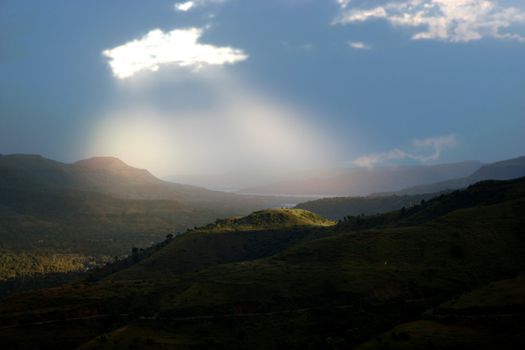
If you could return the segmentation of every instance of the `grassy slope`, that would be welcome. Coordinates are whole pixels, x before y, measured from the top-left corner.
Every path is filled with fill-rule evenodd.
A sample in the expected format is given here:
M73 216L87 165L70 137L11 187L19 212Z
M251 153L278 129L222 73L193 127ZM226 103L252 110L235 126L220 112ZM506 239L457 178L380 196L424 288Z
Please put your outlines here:
M515 312L521 309L525 308L525 276L521 276L514 279L498 281L472 291L463 294L453 299L442 304L435 312L443 314L466 313L482 313Z
M525 223L523 189L524 180L512 182L481 184L466 194L445 196L412 213L388 215L387 227L367 230L356 230L344 225L334 228L319 229L326 238L313 239L321 234L317 231L308 239L299 241L275 255L255 260L228 263L218 260L216 265L183 274L167 275L143 282L144 269L118 280L110 278L94 284L66 287L14 296L0 304L0 324L12 324L13 320L25 321L36 318L51 319L57 315L77 315L92 309L99 313L150 315L158 312L167 319L156 321L126 321L129 327L119 331L119 335L109 334L109 347L118 348L116 341L126 342L132 340L143 344L171 339L184 348L214 344L228 344L230 348L247 344L257 348L273 348L286 343L292 348L347 347L409 318L415 319L426 308L441 302L444 298L495 279L511 277L525 268L525 244L521 229ZM177 321L174 317L239 313L241 309L243 313L278 312L273 314L227 318L226 324L212 319ZM171 264L168 251L177 244L176 240L149 258L166 253L163 264ZM23 339L22 329L9 329L8 343ZM40 342L58 341L42 335ZM278 313L291 309L298 311L290 314ZM86 341L84 337L77 339L77 344ZM210 232L209 236L219 236L218 232ZM7 336L6 331L0 330L0 336ZM401 225L394 225L396 215ZM172 325L166 329L161 324Z
M173 201L153 201L120 199L101 194L72 190L48 190L14 189L0 188L0 200L4 205L4 210L0 210L0 262L0 280L8 278L33 275L51 271L71 271L83 269L89 261L128 254L133 246L140 247L148 246L163 239L167 234L182 231L191 226L206 223L224 213L207 210L196 210Z
M154 279L170 274L174 274L198 270L215 265L238 261L247 261L273 255L301 241L314 234L321 228L336 224L304 210L294 209L270 209L256 212L244 217L219 220L212 224L193 230L188 234L177 236L170 245L131 267L111 276L112 279Z
M326 227L335 225L335 222L322 217L307 210L297 208L293 209L283 208L278 209L267 209L254 212L244 217L236 217L224 219L220 219L213 223L198 229L199 232L217 232L240 231L269 230L267 229L284 229L292 227Z
M358 350L403 349L422 349L436 347L447 349L516 349L525 347L525 280L522 276L514 279L495 282L457 297L442 304L432 313L427 315L427 319L401 324L359 346Z
M240 305L244 312L303 308L312 305L321 305L323 309L287 314L265 315L245 319L233 318L178 322L168 321L154 323L134 322L127 327L86 344L85 349L136 345L162 349L176 345L182 349L228 344L229 348L297 348L332 348L349 346L372 331L403 319L403 313L410 313L410 302L421 305L412 307L422 310L449 295L504 275L510 276L524 268L523 249L523 238L516 234L523 221L509 223L508 217L517 217L524 203L511 202L506 204L458 211L445 216L424 227L399 228L380 231L367 231L304 242L274 257L255 261L223 265L184 276L189 285L172 294L164 294L159 303L160 310L169 315L187 315L231 312ZM452 346L470 341L473 347L483 344L495 344L493 339L477 330L461 325L451 326L433 321L422 321L395 329L387 335L399 344L408 332L415 341L414 349L428 347L427 337L431 332L435 345ZM330 307L331 303L351 305L347 312ZM387 309L393 303L405 304L401 309ZM463 256L457 256L456 246L463 247ZM507 218L497 219L503 212ZM450 226L457 226L456 230L449 231ZM383 324L378 319L387 320ZM416 340L421 335L421 342Z
M165 311L181 310L187 307L212 310L219 309L225 310L224 305L244 304L249 308L262 309L273 306L275 299L285 299L298 306L306 305L330 291L341 295L341 301L350 300L356 296L379 302L407 297L431 297L445 293L450 294L472 285L517 272L525 267L524 240L518 233L525 219L507 220L502 214L518 219L525 202L510 202L505 204L454 212L426 225L416 227L396 228L337 235L333 237L308 241L292 247L280 254L266 259L216 266L187 277L194 280L195 284L183 294L164 300Z

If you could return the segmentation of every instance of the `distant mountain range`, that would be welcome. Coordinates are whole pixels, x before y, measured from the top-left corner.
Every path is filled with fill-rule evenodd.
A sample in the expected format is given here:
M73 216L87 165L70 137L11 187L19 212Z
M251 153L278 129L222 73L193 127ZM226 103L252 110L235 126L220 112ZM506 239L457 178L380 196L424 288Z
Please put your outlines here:
M443 191L461 189L480 181L485 180L506 180L525 176L525 156L520 157L488 164L481 167L468 176L434 183L409 187L392 193L387 193L385 194L408 195L434 193Z
M324 198L312 201L307 201L299 204L296 208L306 209L328 218L333 219L342 219L347 216L352 216L364 214L368 215L382 213L392 210L411 207L420 204L420 202L451 191L464 188L479 181L492 179L497 180L503 180L516 178L525 176L525 156L513 159L507 160L485 165L475 171L470 176L429 184L416 186L403 189L399 191L391 192L375 193L368 196L357 196Z
M132 199L174 200L182 202L189 202L208 201L220 198L224 193L210 191L202 188L163 181L153 176L149 171L132 167L114 157L98 157L79 161L72 164L67 164L47 159L38 155L26 155L19 154L13 155L0 156L0 186L9 186L23 183L34 187L43 186L51 188L71 189L103 193L121 198Z
M238 192L247 194L296 195L308 195L322 197L326 197L382 195L411 195L433 193L464 188L471 184L482 180L493 179L505 180L525 176L525 156L513 159L487 164L474 161L435 165L405 166L394 166L371 168L350 169L324 176L303 178L278 182L272 184L244 189Z
M267 185L243 189L239 193L306 195L313 195L326 197L331 196L362 196L377 192L387 192L399 190L408 187L453 179L468 176L480 168L483 164L476 161L465 161L465 162L427 166L423 165L417 166L390 166L386 167L349 169L336 171L326 175L315 177L300 178L292 180L283 181Z
M148 200L166 200L195 205L217 205L224 208L239 208L246 207L242 211L246 213L269 206L281 204L287 198L279 199L267 197L239 195L218 191L212 191L205 188L164 181L152 175L149 171L132 167L117 158L111 157L96 157L69 164L47 159L39 155L14 154L16 155L0 155L0 187L7 188L13 188L20 187L36 189L45 188L51 190L76 190L100 193L123 199Z

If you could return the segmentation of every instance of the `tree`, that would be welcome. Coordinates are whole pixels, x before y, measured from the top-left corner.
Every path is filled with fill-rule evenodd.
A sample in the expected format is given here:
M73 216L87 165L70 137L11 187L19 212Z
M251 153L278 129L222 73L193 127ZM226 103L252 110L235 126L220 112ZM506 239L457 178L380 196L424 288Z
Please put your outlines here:
M139 248L135 247L133 247L132 250L132 258L134 262L137 262L139 259Z

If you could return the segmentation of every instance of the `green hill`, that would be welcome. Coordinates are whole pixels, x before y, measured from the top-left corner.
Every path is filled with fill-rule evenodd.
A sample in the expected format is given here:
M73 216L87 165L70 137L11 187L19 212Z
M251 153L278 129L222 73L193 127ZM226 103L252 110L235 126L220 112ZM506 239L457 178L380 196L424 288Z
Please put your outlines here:
M335 225L335 222L324 218L307 210L296 208L294 209L284 208L278 209L268 209L254 212L244 217L237 217L217 220L216 222L198 229L198 231L203 231L207 232L216 231L244 231L268 229L308 226L314 226L325 227Z
M147 257L129 268L111 275L110 279L154 279L169 275L197 270L219 264L240 261L249 261L273 255L310 237L319 233L319 229L336 224L306 210L292 209L270 209L252 213L245 217L218 220L212 224L192 230L186 234L175 237L169 245L152 255Z
M488 205L515 200L521 200L525 195L525 177L513 180L505 181L496 181L490 180L477 183L461 191L457 190L446 195L442 194L427 201L411 207L386 213L366 216L349 216L344 218L337 227L344 229L363 229L375 227L403 226L419 224L430 221L450 212L456 210Z
M481 329L461 323L446 323L441 318L462 314L451 309L472 310L473 301L483 313L506 300L512 305L522 302L522 288L496 284L491 288L492 281L514 278L525 270L525 178L511 181L488 181L433 199L413 209L360 218L365 224L348 221L327 228L315 218L314 225L288 225L302 216L301 212L272 211L255 214L249 219L232 219L227 230L218 230L217 225L198 229L175 238L154 250L112 270L110 266L98 281L85 282L11 296L0 303L0 337L6 346L55 348L60 344L84 349L169 348L331 349L381 345L386 337L396 342L414 339L414 348L429 347L415 340L424 339L432 332L432 345L438 348L453 348L462 342L450 341L440 335L474 340ZM513 334L519 337L524 333L509 322L501 329L490 326L476 344ZM284 215L282 225L258 230L240 231L242 224L274 224ZM464 294L485 284L490 289ZM516 306L517 317L523 317L523 310ZM486 347L497 349L493 342L489 341Z
M298 204L296 208L308 210L325 217L335 220L340 220L347 216L368 215L384 213L400 209L404 207L408 208L419 204L423 201L425 201L441 194L440 192L435 194L407 195L398 196L398 195L383 196L355 197L345 197L323 198Z

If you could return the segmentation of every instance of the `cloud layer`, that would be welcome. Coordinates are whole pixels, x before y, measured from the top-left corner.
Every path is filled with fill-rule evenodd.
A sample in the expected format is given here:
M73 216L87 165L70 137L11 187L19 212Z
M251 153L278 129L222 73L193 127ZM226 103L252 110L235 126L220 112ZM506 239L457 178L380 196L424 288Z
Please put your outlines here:
M115 77L122 79L128 78L141 71L157 71L163 64L173 64L184 67L200 68L207 65L220 65L236 63L247 59L248 55L240 49L228 47L219 47L208 44L198 42L203 33L203 28L190 28L188 29L177 29L167 32L157 29L151 31L142 37L111 49L105 50L102 54L109 59L109 64Z
M175 3L174 8L178 11L186 12L193 8L195 6L195 2L193 1L187 1L185 2Z
M190 0L192 1L176 2L174 5L174 9L177 11L186 12L196 8L199 7L210 4L218 4L223 3L227 0Z
M355 6L353 1L344 1L338 0L341 10L340 14L333 23L342 25L373 20L385 20L396 26L414 28L415 32L412 37L415 40L432 39L453 42L467 42L487 37L516 40L525 43L525 30L520 32L513 26L525 26L525 4L512 6L501 0L412 0L390 1L359 1ZM372 6L368 5L371 3L378 5Z
M370 168L383 163L393 160L399 160L408 159L425 162L439 159L443 149L453 147L457 144L455 135L451 134L450 135L421 139L417 139L413 141L412 145L414 149L412 152L407 152L397 148L387 152L365 155L360 157L353 161L353 164L358 166ZM432 154L422 154L418 152L423 149L432 149Z

